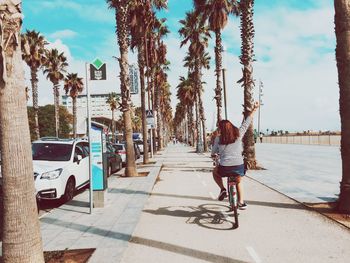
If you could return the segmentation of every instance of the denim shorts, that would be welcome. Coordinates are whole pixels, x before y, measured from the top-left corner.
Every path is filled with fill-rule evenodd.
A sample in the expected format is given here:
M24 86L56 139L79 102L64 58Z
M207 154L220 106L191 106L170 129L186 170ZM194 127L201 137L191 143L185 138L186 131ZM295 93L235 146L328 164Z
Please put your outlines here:
M245 175L245 169L244 164L240 164L242 165L230 166L223 166L219 165L218 170L221 177L226 177L230 174L234 173L238 175L243 176Z

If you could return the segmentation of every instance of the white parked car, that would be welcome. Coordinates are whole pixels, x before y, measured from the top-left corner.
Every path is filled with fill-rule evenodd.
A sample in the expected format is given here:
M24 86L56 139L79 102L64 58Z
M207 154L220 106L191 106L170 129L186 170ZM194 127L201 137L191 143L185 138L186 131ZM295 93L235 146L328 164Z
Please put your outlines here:
M114 147L116 154L117 152L120 156L123 164L126 164L126 145L123 143L119 143L111 145Z
M88 152L89 146L87 140L73 139L43 138L32 143L33 164L36 193L38 199L59 199L63 197L65 201L71 200L74 196L75 191L85 186L89 183L89 163Z

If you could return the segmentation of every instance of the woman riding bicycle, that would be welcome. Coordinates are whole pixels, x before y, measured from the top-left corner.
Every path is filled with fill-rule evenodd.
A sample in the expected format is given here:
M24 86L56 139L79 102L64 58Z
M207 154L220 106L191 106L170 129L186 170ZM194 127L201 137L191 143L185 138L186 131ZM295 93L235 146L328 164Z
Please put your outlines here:
M227 192L223 184L222 177L225 177L230 174L234 173L240 176L237 186L238 198L238 207L241 209L246 209L247 206L243 198L243 190L242 183L240 179L245 175L244 163L242 155L242 139L252 121L253 115L256 110L259 106L259 102L255 102L252 112L248 116L243 122L240 128L235 127L230 121L226 120L221 120L219 123L220 136L215 138L211 153L212 157L219 155L219 165L214 168L213 172L213 176L215 181L221 190L218 198L221 202L227 195Z

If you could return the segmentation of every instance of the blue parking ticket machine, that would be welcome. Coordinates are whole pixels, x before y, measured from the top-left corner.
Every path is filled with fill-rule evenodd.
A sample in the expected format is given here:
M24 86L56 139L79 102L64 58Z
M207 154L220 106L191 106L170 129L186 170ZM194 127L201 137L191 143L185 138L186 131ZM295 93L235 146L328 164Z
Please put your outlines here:
M91 132L90 138L91 142L91 160L92 182L92 187L94 191L104 191L107 187L107 175L104 168L105 167L104 162L104 152L106 148L106 141L104 138L105 136L103 132L103 125L93 122L91 124L91 128L90 132Z

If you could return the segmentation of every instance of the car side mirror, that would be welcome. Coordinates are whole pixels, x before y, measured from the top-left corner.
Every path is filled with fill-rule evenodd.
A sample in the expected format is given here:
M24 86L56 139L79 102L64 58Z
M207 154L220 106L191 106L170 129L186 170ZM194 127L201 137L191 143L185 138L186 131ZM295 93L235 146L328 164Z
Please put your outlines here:
M83 159L82 155L76 155L78 156L74 158L74 162L77 162L79 164L82 159Z

